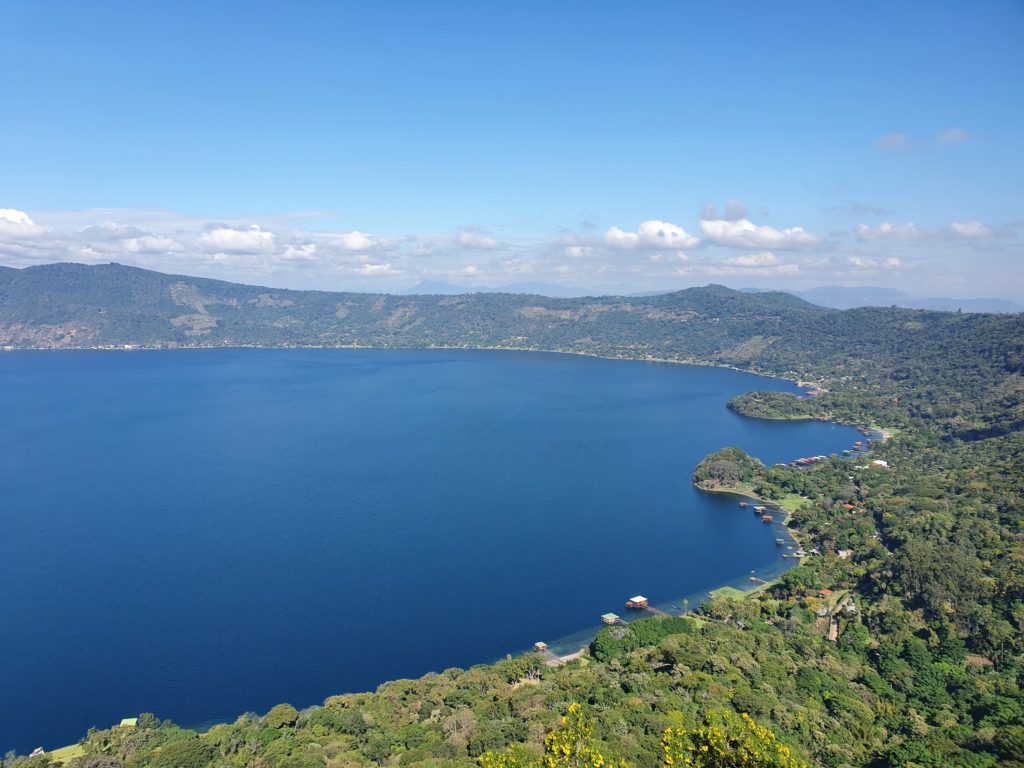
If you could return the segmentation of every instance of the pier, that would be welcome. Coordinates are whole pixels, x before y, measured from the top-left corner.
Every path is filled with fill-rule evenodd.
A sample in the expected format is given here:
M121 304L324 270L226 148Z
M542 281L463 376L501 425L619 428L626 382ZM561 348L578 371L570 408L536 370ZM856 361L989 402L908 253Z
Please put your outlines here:
M665 617L670 617L671 614L655 607L648 605L643 609L655 615Z
M641 595L637 595L626 601L625 606L631 609L644 610L656 615L670 618L671 614L650 605L648 598Z

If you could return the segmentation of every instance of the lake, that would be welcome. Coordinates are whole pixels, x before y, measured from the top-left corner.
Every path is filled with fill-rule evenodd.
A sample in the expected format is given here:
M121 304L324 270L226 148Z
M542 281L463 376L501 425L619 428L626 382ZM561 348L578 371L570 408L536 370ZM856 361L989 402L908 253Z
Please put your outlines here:
M286 701L301 708L342 692L369 690L386 680L487 661L593 628L604 611L625 614L624 599L641 592L660 605L783 568L777 526L765 525L730 499L693 490L689 474L704 455L723 446L739 446L768 463L847 449L861 436L852 428L817 422L767 422L741 418L726 409L728 399L751 388L796 391L790 383L729 370L535 353L472 351L314 350L193 350L146 352L20 352L0 354L0 611L0 750L59 746L145 710L188 726L228 719Z

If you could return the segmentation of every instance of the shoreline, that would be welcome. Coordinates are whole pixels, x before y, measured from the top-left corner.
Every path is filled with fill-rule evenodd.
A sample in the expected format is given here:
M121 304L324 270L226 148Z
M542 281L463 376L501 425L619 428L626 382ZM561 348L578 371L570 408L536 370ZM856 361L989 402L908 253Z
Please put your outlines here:
M799 388L801 381L796 372L777 373L751 368L743 368L710 360L691 358L666 358L625 354L614 355L579 350L516 346L472 345L457 346L453 345L408 346L402 345L389 346L354 344L284 344L280 345L250 344L170 345L159 344L155 345L124 344L120 345L42 347L0 347L0 353L35 352L95 351L100 352L153 352L176 351L231 350L337 350L424 351L428 350L451 351L493 351L520 352L567 355L616 361L624 361L720 368L788 382Z
M718 368L787 383L799 388L799 379L788 375L738 367L711 361L621 354L617 355L574 350L495 346L438 346L310 345L234 345L168 346L160 345L148 346L136 345L112 346L0 348L1 352L51 352L151 352L221 350L340 350L385 351L517 352L535 354L566 355L604 360ZM768 580L743 589L734 585L748 578L744 574L701 592L672 599L654 606L666 608L672 616L688 617L701 622L697 610L702 603L715 599L717 593L726 594L726 590L744 597L760 594L774 584L780 575L801 562L801 558L794 558L791 563L779 556L778 563L784 567ZM589 646L602 626L584 628L551 642L559 661L549 667L589 658ZM766 505L783 513L782 525L793 544L799 545L800 541L789 527L791 512L779 503L758 497L750 490L737 486L712 489L693 484L700 492L724 494ZM223 721L212 722L181 726L202 734ZM77 743L46 751L48 755L73 749ZM871 426L883 441L891 436L891 432ZM650 613L644 612L625 623L652 617ZM765 419L775 421L816 420L815 416L797 419ZM829 419L816 419L847 426L859 425ZM478 664L492 664L506 656L502 655L491 660L482 660ZM688 605L682 613L678 612L678 605ZM522 649L519 654L531 653L532 649ZM583 637L588 638L581 644L575 644ZM760 418L738 413L745 418ZM557 647L567 641L565 648Z

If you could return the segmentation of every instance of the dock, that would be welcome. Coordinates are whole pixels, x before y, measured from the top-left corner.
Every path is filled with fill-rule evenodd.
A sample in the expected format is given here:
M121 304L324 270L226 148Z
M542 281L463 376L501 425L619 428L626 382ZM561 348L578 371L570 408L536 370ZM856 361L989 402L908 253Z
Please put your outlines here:
M664 617L671 617L671 614L660 609L648 605L644 609L653 614Z
M626 601L625 606L631 609L645 610L655 615L666 617L670 617L671 614L650 605L648 598L641 595L637 595Z

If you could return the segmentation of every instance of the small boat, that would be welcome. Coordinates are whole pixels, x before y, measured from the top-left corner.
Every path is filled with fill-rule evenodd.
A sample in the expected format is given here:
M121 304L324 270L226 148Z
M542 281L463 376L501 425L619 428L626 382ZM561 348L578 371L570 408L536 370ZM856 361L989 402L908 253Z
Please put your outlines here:
M784 539L782 538L776 538L775 543L780 546L784 545L785 543Z
M772 523L774 518L773 517L773 516L768 514L764 514L762 518L762 522L766 524Z
M742 502L739 502L739 507L744 508L748 506L748 502L744 501L740 501Z

